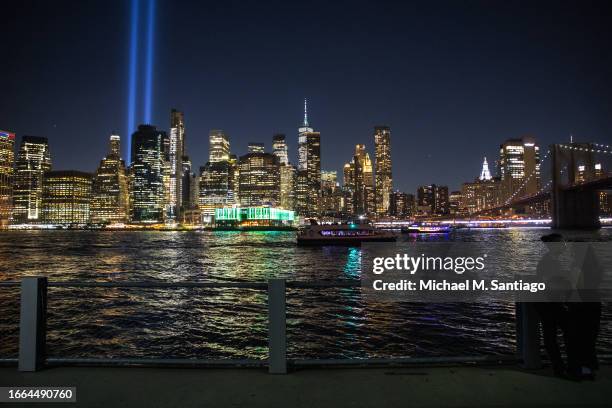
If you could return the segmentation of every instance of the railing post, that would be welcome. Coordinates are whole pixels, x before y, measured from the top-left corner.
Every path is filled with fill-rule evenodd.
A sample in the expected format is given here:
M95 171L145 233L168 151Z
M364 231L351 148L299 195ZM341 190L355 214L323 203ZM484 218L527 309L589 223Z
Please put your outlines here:
M539 319L533 303L516 302L516 335L517 353L522 362L522 367L526 369L538 369L542 367L540 351L540 342Z
M35 371L43 367L45 362L46 326L47 286L47 277L27 277L22 279L21 286L20 332L19 337L19 358L18 367L19 371Z
M286 284L284 279L272 279L268 281L268 311L269 329L268 333L269 349L269 356L268 358L270 374L287 374L286 349Z

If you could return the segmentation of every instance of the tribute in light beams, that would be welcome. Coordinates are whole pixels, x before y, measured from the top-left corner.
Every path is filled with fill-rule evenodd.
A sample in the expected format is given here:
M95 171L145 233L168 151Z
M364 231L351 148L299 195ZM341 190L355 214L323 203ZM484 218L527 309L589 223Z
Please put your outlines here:
M153 59L154 49L153 44L154 30L155 0L149 0L148 5L148 20L147 39L146 48L147 46L145 81L144 118L144 123L151 124L151 109L153 97L152 94Z
M139 12L139 0L132 0L131 7L131 20L130 41L129 64L128 104L126 137L127 153L126 161L131 162L131 135L135 128L137 78L138 40Z

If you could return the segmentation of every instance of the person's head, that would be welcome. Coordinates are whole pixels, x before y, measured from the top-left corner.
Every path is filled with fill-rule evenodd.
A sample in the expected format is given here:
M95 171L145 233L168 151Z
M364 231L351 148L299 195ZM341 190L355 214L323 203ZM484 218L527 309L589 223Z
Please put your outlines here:
M563 236L558 233L551 233L541 237L541 241L545 243L550 253L559 253L563 251L563 245L560 244L564 242Z

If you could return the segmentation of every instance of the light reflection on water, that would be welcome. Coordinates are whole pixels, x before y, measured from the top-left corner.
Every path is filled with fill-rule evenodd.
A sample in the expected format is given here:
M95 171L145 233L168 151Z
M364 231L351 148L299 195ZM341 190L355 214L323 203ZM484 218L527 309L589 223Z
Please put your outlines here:
M20 231L0 233L0 280L16 280L27 275L44 275L55 281L261 281L277 277L300 281L360 279L362 250L358 248L303 248L295 246L295 234L290 232L146 232ZM258 290L232 289L147 289L105 288L87 289L51 288L49 295L49 327L48 346L50 355L69 357L138 357L265 358L267 350L266 292ZM329 358L506 354L514 353L514 305L509 303L481 304L474 303L418 304L403 302L365 303L359 289L339 288L335 289L289 289L288 294L288 317L289 353L292 358ZM539 245L539 238L546 230L511 229L463 231L428 239L502 243L509 254L529 251ZM16 289L0 288L0 358L17 354L17 332L18 294ZM602 334L602 350L612 351L611 314L606 306ZM598 239L610 240L610 229L598 233ZM510 270L516 263L508 256L507 266ZM407 236L406 240L423 240L421 236Z

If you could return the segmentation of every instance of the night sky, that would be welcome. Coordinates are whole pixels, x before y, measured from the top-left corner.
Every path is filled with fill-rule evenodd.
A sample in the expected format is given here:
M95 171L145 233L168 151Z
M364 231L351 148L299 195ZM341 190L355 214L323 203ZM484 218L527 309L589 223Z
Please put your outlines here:
M381 124L391 126L394 187L412 193L419 184L448 184L452 190L479 174L483 155L492 163L497 159L499 145L504 139L533 133L541 145L564 141L573 133L574 139L612 143L612 15L604 3L528 1L444 2L311 2L217 1L213 3L157 0L153 81L152 123L167 130L171 107L185 112L188 151L196 169L208 159L208 129L223 128L229 135L233 154L245 154L248 142L264 142L269 150L273 133L287 133L292 162L296 162L297 128L302 119L303 99L308 97L310 124L321 133L322 168L341 172L342 165L352 157L355 143L365 143L373 156L373 126ZM54 168L94 171L106 151L109 132L116 129L126 143L130 15L130 1L22 1L2 2L0 85L0 129L49 138ZM137 123L143 121L144 89L139 86ZM140 55L139 84L144 83L144 53ZM146 0L141 0L143 24Z

